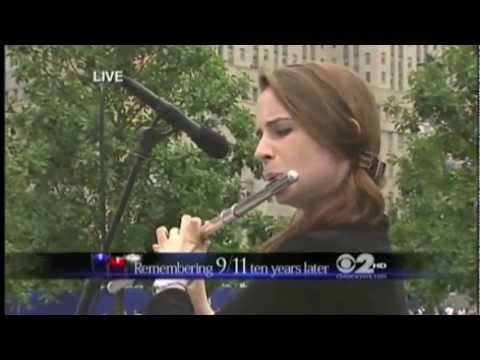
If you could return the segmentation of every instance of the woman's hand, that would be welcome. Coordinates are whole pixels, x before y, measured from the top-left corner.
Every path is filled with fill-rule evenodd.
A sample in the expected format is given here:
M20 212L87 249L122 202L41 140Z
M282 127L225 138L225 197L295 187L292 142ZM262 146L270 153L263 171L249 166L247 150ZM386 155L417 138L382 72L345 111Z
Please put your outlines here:
M202 224L202 220L197 217L192 217L188 215L183 215L181 221L180 228L172 227L169 232L165 226L158 227L156 230L157 243L152 246L154 252L164 253L169 252L179 253L182 252L206 252L208 249L209 243L208 239L204 236L204 232L202 229L209 223Z
M204 234L204 229L209 223L202 224L202 220L197 217L192 217L188 215L183 215L181 221L180 229L175 227L169 230L163 226L159 227L156 231L157 243L152 246L154 252L162 253L199 252L206 252L210 243ZM214 313L209 304L204 280L195 280L190 283L186 289L191 299L196 314L203 315L210 315Z

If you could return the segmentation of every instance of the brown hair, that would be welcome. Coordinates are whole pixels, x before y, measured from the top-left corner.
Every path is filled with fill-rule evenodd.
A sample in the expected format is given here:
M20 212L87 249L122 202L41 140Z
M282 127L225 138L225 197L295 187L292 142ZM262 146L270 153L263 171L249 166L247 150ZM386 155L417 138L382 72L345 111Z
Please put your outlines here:
M361 154L367 150L377 156L380 150L380 139L381 135L380 120L375 98L362 79L346 67L332 64L303 64L282 67L270 74L262 73L259 79L261 91L270 88L289 113L312 138L333 153L336 157L349 159L352 165L351 170L333 195L331 200L316 214L304 214L300 211L296 212L286 229L274 236L261 246L262 251L275 251L284 240L308 231L356 223L376 224L385 219L384 212L385 203L380 188L380 179L373 179L366 170L356 165Z

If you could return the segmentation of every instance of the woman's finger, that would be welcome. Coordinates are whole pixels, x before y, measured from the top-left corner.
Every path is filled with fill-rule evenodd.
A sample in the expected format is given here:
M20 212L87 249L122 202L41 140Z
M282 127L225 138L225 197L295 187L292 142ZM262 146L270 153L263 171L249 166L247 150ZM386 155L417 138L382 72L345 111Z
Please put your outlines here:
M191 216L186 214L182 216L180 226L180 233L182 236L185 232L185 230L190 223L191 217Z
M171 238L178 235L179 233L179 229L175 227L173 227L172 229L171 227L169 234L169 238Z
M168 240L167 238L168 234L168 229L164 226L162 226L156 229L157 242L159 243L164 242Z
M202 224L202 219L198 217L192 217L191 219L191 223L197 224L200 225Z

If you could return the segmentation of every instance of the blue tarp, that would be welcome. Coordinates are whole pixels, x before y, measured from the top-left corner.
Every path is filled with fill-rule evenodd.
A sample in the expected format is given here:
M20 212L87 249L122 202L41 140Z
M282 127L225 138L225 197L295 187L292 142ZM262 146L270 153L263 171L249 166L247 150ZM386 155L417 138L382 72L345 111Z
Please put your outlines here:
M34 293L31 297L28 305L20 305L7 301L5 307L5 313L8 315L74 315L80 297L80 293L70 294L66 294L57 298L54 302L50 302L46 304L39 293ZM141 314L144 310L152 297L151 291L133 288L125 290L125 306L126 314L130 315ZM100 291L99 300L95 310L95 314L102 315L108 315L113 313L114 307L114 296L110 295L106 290ZM219 288L211 295L211 302L213 309L219 309L231 298L234 293L231 288Z

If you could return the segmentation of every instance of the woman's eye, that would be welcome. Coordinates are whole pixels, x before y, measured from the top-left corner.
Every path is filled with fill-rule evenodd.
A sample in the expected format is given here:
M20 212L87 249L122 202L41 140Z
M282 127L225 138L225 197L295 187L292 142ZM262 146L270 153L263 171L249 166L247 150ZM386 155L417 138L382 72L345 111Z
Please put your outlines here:
M292 130L291 128L287 128L285 129L280 129L275 131L275 134L278 136L283 137L289 134Z

